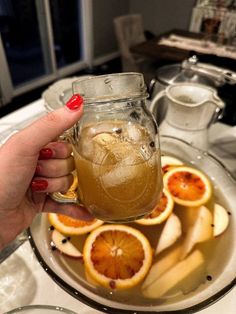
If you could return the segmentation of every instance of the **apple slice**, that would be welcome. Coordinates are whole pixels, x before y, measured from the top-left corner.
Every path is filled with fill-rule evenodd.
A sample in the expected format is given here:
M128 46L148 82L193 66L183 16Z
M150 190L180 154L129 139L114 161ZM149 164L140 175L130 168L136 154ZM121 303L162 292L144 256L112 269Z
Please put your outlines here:
M201 266L203 265L204 259L203 254L198 250L196 250L188 256L185 260L181 261L162 275L160 278L154 281L144 289L142 291L143 295L148 298L156 299L161 297L183 280L189 276Z
M167 220L163 229L157 245L156 247L155 254L157 254L161 252L169 247L174 244L181 235L182 234L181 225L180 219L174 214L172 213Z
M208 208L204 206L200 206L197 210L197 214L195 222L189 229L186 236L184 243L184 245L182 255L182 259L183 259L188 255L195 245L195 244L203 242L208 240L212 238L213 236L213 216L211 212Z
M56 248L62 253L70 257L77 258L82 258L82 254L81 253L68 239L68 238L55 229L53 229L51 237L53 242Z
M116 141L117 141L116 138L109 133L100 133L96 135L93 138L94 141L101 145L108 145Z
M178 244L173 246L169 252L167 252L164 256L157 260L157 262L152 265L149 272L144 281L142 285L142 289L145 289L155 281L164 273L178 262L180 258L182 250L182 246L179 242Z
M214 206L214 229L213 234L214 232L214 237L216 237L223 233L227 228L229 223L229 216L225 208L220 205L216 203Z
M184 234L187 233L190 228L191 227L193 226L199 213L198 212L199 207L189 207L185 206L177 205L175 207L175 212L176 214L179 218L181 222L182 231Z

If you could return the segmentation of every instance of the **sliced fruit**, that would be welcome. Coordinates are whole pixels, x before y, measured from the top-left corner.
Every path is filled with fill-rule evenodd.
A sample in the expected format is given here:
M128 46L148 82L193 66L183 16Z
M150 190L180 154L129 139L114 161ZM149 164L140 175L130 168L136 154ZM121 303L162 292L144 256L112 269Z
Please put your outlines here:
M62 253L68 256L75 258L82 258L82 254L81 253L70 241L70 240L61 233L55 229L54 228L51 235L52 241L56 248Z
M116 141L116 138L109 133L100 133L98 134L93 137L93 141L94 141L101 145L108 145Z
M210 198L212 194L212 189L211 184L207 176L200 171L194 168L190 167L181 166L181 167L174 168L168 171L163 177L164 187L169 191L173 198L176 203L185 206L199 206L206 203Z
M178 245L174 245L172 249L166 254L162 257L157 260L152 266L142 285L142 289L146 288L155 281L169 269L175 265L180 259L181 254L182 250L182 246L179 242Z
M73 178L73 182L69 189L69 191L75 191L78 187L78 179L76 171L74 171L72 172Z
M152 261L152 249L148 240L141 232L131 227L124 225L111 225L102 226L91 232L91 233L87 238L84 245L83 254L85 269L93 279L101 285L111 289L125 289L133 287L143 280L151 265Z
M173 167L182 166L183 164L184 163L180 160L174 157L166 155L162 155L164 156L161 156L161 164L163 172L164 173L165 173Z
M60 198L63 199L65 198L66 199L76 200L77 199L77 195L78 181L77 175L76 171L73 171L72 174L73 176L73 180L72 184L68 190L64 193L58 193L60 194Z
M185 258L193 248L195 244L203 242L208 240L212 238L213 236L213 216L209 209L204 206L200 206L197 210L197 214L195 222L193 226L189 228L185 240L182 254L182 258Z
M99 285L91 276L88 272L88 271L85 270L85 276L88 282L89 283L93 285L94 286L99 286Z
M174 202L172 197L169 192L165 189L163 189L162 195L160 200L152 212L143 218L136 221L136 223L144 225L153 225L162 223L164 221L169 217L173 210L174 206Z
M155 254L157 254L161 252L169 247L174 244L181 235L182 234L181 225L180 219L174 214L172 213L168 218L163 229L157 245L156 247Z
M213 218L214 224L214 228L213 232L215 237L221 234L227 229L229 222L229 217L228 213L225 208L218 204L215 204L214 207L214 220Z
M78 235L85 234L89 232L103 224L103 221L95 219L91 221L85 221L77 219L67 216L59 214L53 213L49 213L48 215L49 221L51 224L53 226L60 232L64 234L71 235Z
M190 207L177 205L176 207L175 205L175 213L179 218L181 222L182 232L186 234L190 228L191 227L193 226L197 218L198 214L198 208L200 207Z
M154 281L148 286L142 290L144 296L148 298L156 299L164 296L167 292L173 288L180 282L192 274L196 270L204 264L204 259L203 254L198 250L196 250L184 260L178 263L173 267L163 274L161 277Z

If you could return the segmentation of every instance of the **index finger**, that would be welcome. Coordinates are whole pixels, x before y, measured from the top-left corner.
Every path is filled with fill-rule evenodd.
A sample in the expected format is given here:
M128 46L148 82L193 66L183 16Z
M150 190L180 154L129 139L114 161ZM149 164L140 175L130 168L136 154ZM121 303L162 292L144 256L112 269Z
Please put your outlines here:
M70 109L70 107L66 106L55 111L51 112L37 120L17 134L17 140L24 145L18 145L20 150L22 148L26 153L33 154L37 154L41 148L45 146L71 127L81 118L83 110L82 102L84 102L80 96L79 103L77 108Z

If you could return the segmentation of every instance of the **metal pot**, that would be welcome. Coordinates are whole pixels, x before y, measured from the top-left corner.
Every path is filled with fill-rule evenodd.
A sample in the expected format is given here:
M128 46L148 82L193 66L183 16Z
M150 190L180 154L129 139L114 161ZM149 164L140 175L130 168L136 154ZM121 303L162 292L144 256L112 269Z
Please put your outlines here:
M198 62L198 58L195 55L184 61L182 63L167 65L159 68L156 73L156 77L151 80L149 88L149 97L150 103L158 93L163 90L168 86L173 84L187 82L192 83L196 83L215 88L217 90L226 83L231 85L236 84L236 73L229 70L208 64ZM158 102L158 106L155 106L153 113L159 125L162 122L166 114L167 106L165 103L165 99L163 99Z

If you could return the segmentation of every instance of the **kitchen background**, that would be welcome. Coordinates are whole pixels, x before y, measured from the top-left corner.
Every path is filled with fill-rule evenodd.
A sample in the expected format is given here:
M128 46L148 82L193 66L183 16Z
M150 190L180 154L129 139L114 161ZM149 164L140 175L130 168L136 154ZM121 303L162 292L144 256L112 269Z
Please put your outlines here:
M113 19L118 16L134 13L142 13L144 29L157 36L173 29L189 30L194 27L191 21L193 17L193 11L196 6L204 6L215 5L217 1L173 0L79 0L0 0L0 7L0 117L40 97L43 90L55 81L63 77L90 73L95 74L101 74L121 71L120 55L114 30ZM221 1L222 5L234 11L234 1Z

